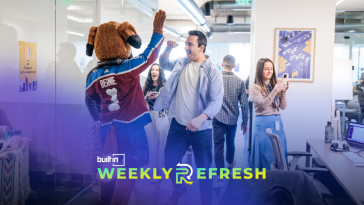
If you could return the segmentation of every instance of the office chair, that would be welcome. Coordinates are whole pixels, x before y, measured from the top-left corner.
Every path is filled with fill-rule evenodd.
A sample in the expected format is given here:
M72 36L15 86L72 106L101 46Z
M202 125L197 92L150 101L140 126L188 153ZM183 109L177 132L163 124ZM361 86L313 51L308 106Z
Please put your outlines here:
M261 176L258 180L254 177L250 179L230 179L226 188L218 204L221 205L284 205L324 205L321 195L317 190L311 177L302 171L294 171L268 170L266 173L266 177L264 180ZM253 175L255 175L253 171Z
M273 149L274 155L274 161L271 165L271 170L290 170L288 171L300 170L305 172L309 175L312 176L313 180L313 182L318 192L321 194L322 200L325 198L329 198L333 197L332 193L330 192L328 188L324 186L321 182L314 178L313 177L313 174L324 172L327 172L328 170L324 168L297 167L297 164L300 157L307 156L312 156L312 154L307 152L295 151L287 152L287 155L293 157L293 160L291 162L289 169L288 169L285 158L281 143L279 136L273 134L271 128L267 128L266 130L266 134L270 137Z
M353 95L353 99L348 101L345 106L346 106L345 111L345 117L349 119L349 121L353 119L357 120L358 123L362 123L362 120L364 116L363 110L364 106L364 95L363 91L354 91ZM343 109L341 108L339 108L341 116L343 116Z

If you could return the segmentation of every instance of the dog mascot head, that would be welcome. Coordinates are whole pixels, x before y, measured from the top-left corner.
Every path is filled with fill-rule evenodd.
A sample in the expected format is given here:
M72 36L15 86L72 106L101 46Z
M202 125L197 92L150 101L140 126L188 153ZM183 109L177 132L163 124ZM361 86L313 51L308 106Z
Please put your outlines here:
M138 35L136 29L127 21L121 24L120 23L111 21L112 22L104 23L97 27L94 26L90 29L87 46L86 53L88 56L92 56L94 48L97 57L101 63L102 62L118 58L123 59L127 59L132 57L131 52L131 45L135 48L140 48L142 43L141 39Z

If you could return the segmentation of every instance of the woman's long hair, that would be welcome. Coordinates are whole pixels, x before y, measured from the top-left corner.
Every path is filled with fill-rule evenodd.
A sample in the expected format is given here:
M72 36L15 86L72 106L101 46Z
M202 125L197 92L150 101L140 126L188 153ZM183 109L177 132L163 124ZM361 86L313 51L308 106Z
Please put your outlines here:
M158 90L162 87L163 87L166 81L165 74L164 75L164 70L160 68L158 63L154 63L150 68L148 74L147 81L146 79L145 84L143 88L143 93L145 96L147 92L152 89L153 85L153 82L151 74L152 67L155 65L157 65L159 69L159 74L157 90Z
M277 77L274 64L270 59L266 58L261 58L257 63L256 70L255 79L254 83L257 84L262 87L263 90L267 93L268 93L266 86L264 82L263 74L264 66L265 63L268 62L272 63L273 67L273 73L270 79L270 83L273 88L274 88L277 83L278 83L277 78ZM281 96L280 91L278 94L279 98Z

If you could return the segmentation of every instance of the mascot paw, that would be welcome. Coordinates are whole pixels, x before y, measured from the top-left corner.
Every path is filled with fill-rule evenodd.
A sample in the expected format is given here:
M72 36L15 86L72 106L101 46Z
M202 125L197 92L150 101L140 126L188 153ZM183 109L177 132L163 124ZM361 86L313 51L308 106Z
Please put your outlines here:
M155 15L154 21L153 24L153 33L158 33L163 34L163 30L164 24L166 18L166 14L165 11L161 10L159 10Z

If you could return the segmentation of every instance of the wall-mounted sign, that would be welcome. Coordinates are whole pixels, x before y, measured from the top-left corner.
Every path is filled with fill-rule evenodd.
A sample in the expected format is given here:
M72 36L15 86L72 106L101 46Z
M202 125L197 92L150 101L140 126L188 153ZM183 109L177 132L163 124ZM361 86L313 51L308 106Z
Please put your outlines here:
M19 41L19 92L24 92L33 91L37 90L37 44L32 42Z

